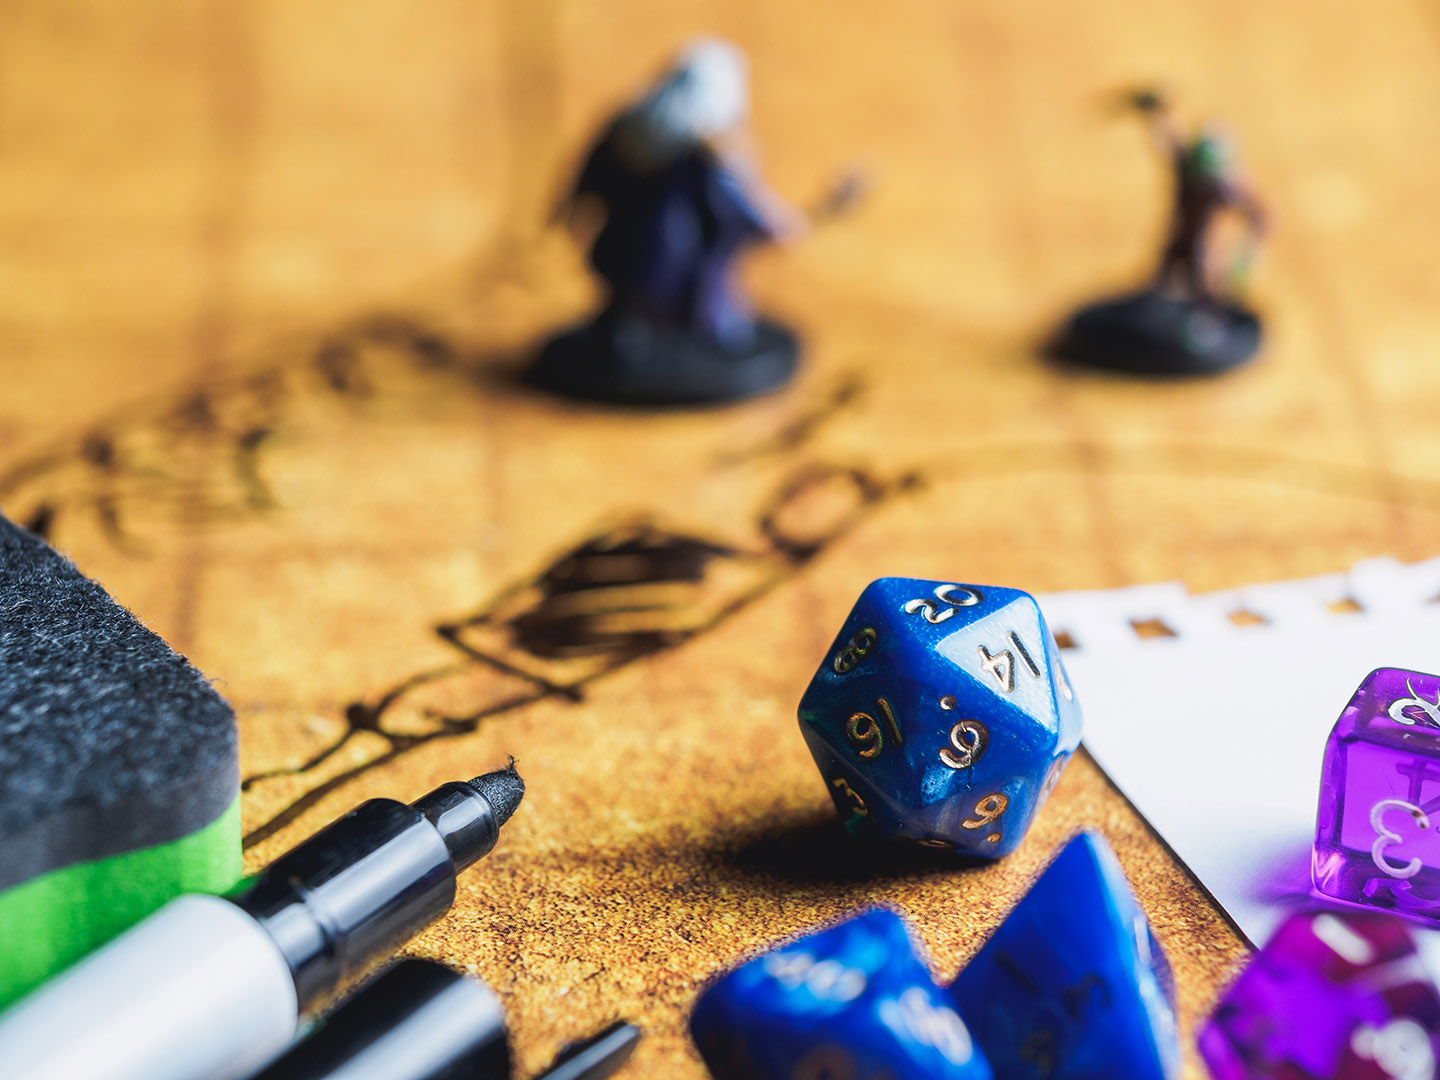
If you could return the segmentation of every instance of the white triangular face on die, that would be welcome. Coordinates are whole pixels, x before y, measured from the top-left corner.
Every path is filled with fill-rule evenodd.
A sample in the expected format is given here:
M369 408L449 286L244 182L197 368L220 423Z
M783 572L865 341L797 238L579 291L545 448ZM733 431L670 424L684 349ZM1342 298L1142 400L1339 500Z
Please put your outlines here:
M977 685L1055 732L1058 726L1056 692L1049 669L1048 630L1044 627L1038 607L1032 597L1021 594L1004 607L977 621L961 627L935 645L935 651L950 661Z

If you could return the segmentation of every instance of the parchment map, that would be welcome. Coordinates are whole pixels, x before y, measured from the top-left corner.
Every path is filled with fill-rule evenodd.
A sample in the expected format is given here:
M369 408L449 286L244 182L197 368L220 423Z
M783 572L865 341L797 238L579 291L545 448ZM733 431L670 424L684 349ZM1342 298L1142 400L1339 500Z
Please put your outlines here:
M60 14L22 5L6 23L0 117L0 511L45 535L213 678L240 718L247 871L368 797L406 797L516 757L528 795L496 851L462 880L454 911L406 947L482 975L503 998L522 1076L615 1017L642 1019L647 1034L627 1072L639 1080L702 1076L684 1025L697 989L717 971L800 930L879 902L908 916L938 978L953 977L1068 834L1083 826L1106 833L1175 967L1185 1044L1247 947L1083 752L1075 757L1019 852L989 868L854 857L795 726L795 703L856 594L881 574L1000 583L1043 594L1180 579L1196 593L1339 571L1369 557L1431 558L1440 535L1432 204L1439 39L1430 7L1291 3L957 5L918 0L880 11L831 5L472 3L302 5L81 3ZM774 190L802 207L853 165L875 180L854 211L746 264L747 283L764 312L794 326L806 346L799 380L785 393L734 408L661 415L588 409L521 391L511 376L540 340L596 301L580 250L546 219L595 129L684 39L703 31L737 39L752 57L755 137ZM1140 280L1152 267L1169 191L1144 133L1102 104L1137 82L1163 82L1189 119L1229 121L1276 226L1253 278L1267 337L1258 364L1221 381L1141 384L1047 367L1035 348L1074 306Z
M380 692L337 705L344 728L318 752L244 776L245 792L277 777L315 777L315 783L246 834L246 847L267 839L347 781L435 740L457 738L546 698L580 704L588 685L625 666L679 647L783 584L897 496L918 495L936 479L965 480L964 464L930 460L887 475L840 463L807 459L807 445L825 425L843 419L864 397L865 379L844 373L752 445L715 451L708 468L722 470L755 461L776 464L777 480L768 496L748 509L750 543L744 547L669 529L656 508L617 508L617 520L458 619L438 615L432 631L454 651L453 662L412 673ZM145 530L212 528L285 511L266 479L267 464L296 418L319 408L355 425L377 409L423 424L426 391L437 386L482 396L488 385L458 345L417 317L373 315L322 336L312 350L292 350L234 378L180 390L171 396L115 414L0 473L0 504L31 530L50 537L84 521L118 551L141 560L154 554ZM1123 451L1092 447L1086 467L1173 477L1187 471L1259 481L1269 478L1332 495L1368 498L1375 489L1369 473L1269 454L1212 452L1196 462L1184 447L1159 445ZM1063 471L1049 443L986 446L976 473ZM362 731L379 737L384 749L339 772L323 768ZM1416 504L1440 508L1440 484L1412 482L1403 496ZM447 709L428 702L453 682L463 687L465 709ZM818 514L805 503L820 492L830 503Z

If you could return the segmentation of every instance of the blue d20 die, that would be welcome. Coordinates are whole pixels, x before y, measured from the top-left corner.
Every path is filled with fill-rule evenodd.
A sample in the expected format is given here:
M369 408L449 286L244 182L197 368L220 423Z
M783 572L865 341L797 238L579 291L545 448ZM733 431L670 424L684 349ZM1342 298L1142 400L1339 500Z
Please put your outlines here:
M877 909L768 953L723 976L699 997L691 1019L691 1034L715 1080L905 1080L912 1077L940 1080L992 1080L992 1072L961 1020L916 955L902 920L889 910Z
M856 835L903 840L968 855L996 858L1015 850L1079 742L1082 717L1054 640L1034 599L1018 589L886 577L871 583L861 594L799 704L800 727L845 824Z
M1128 1080L1172 1080L1180 1075L1181 1061L1176 1029L1173 982L1169 965L1107 844L1097 835L1084 833L1072 838L949 989L950 997L998 1074L1012 1080L1091 1080L1096 1077L1124 1077Z

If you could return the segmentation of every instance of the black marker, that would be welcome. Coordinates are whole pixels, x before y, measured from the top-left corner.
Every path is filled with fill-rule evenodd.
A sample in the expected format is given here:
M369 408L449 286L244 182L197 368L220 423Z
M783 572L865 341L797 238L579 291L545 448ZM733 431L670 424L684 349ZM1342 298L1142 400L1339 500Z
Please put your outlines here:
M256 1080L510 1080L512 1063L500 1001L484 983L432 961L408 958L399 962L367 984L321 1022L316 1030L263 1072ZM568 1049L536 1080L600 1080L611 1075L629 1058L641 1033L623 1021Z
M500 830L524 797L524 783L512 765L464 783L449 782L410 805L387 799L370 800L278 859L229 899L199 894L180 897L0 1016L0 1073L12 1080L242 1080L282 1052L295 1038L299 1013L443 914L454 900L456 875L493 850Z
M552 1065L536 1080L600 1080L611 1075L627 1061L633 1052L641 1034L640 1030L627 1022L618 1021L598 1034L583 1040L563 1050Z

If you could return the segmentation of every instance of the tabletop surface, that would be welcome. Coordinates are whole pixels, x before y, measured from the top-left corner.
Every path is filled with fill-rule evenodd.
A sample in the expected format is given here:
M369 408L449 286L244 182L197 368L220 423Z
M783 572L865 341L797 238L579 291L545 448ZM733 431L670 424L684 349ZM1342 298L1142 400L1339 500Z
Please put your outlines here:
M410 797L516 758L530 791L494 854L462 880L454 911L409 947L481 974L505 999L523 1074L615 1016L647 1029L627 1077L701 1077L684 1025L697 989L719 969L805 928L880 901L909 917L939 978L954 976L1069 833L1091 825L1110 839L1176 969L1186 1054L1195 1029L1247 947L1088 759L1078 756L1019 853L981 871L855 861L796 728L794 706L851 602L870 578L897 574L1053 591L1179 578L1196 590L1338 570L1369 554L1415 559L1440 552L1440 276L1433 273L1440 166L1440 15L1434 5L1017 0L1011 3L509 2L23 2L10 5L0 43L0 508L43 532L211 677L240 714L250 870L368 796ZM771 184L803 207L852 167L871 179L860 205L789 248L756 254L746 272L760 305L804 333L804 373L785 393L738 407L655 415L565 405L519 389L512 376L534 344L594 301L580 251L545 219L594 129L690 35L731 36L753 60L754 128ZM1185 122L1227 120L1275 227L1254 283L1267 341L1255 366L1211 383L1145 383L1054 369L1035 350L1070 308L1146 274L1168 206L1165 167L1115 95L1150 81L1168 87ZM644 584L567 601L556 580L609 559Z

